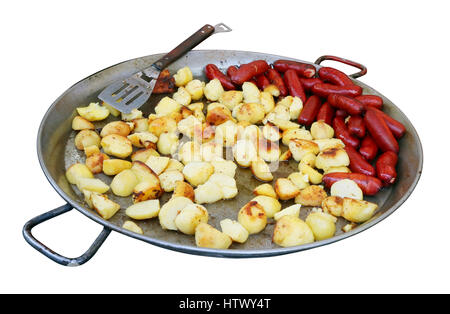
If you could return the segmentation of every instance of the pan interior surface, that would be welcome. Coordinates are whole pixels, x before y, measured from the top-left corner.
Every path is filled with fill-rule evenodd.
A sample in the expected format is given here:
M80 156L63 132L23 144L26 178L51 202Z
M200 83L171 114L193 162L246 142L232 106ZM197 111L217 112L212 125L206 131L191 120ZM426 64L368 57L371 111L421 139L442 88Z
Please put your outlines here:
M250 236L247 242L243 244L233 243L229 250L212 250L195 247L195 237L161 229L157 218L143 221L134 221L145 231L143 236L135 234L121 228L122 224L129 219L125 214L125 209L132 204L130 197L124 198L118 197L109 191L107 196L121 205L121 210L108 221L102 219L88 207L78 189L70 185L65 177L65 170L74 163L85 161L84 152L76 150L74 143L75 133L71 128L71 122L76 113L74 108L87 105L91 102L98 102L97 95L107 85L118 79L126 77L139 70L148 66L159 58L161 54L139 58L124 62L101 71L75 84L54 103L47 113L42 122L38 137L38 153L42 167L49 180L63 198L84 214L98 222L120 232L157 245L190 253L209 255L242 257L275 255L298 251L334 242L366 229L392 213L410 194L418 180L422 166L422 151L420 141L412 125L406 117L395 105L382 95L363 83L354 81L364 89L364 94L374 94L383 97L385 105L384 111L405 125L408 133L399 141L400 147L397 184L383 190L373 197L364 197L369 201L377 203L379 207L375 217L345 235L340 229L347 223L342 217L338 219L336 236L330 239L303 246L284 249L272 244L273 222L269 223L263 232ZM223 70L229 66L261 59L271 62L281 58L285 59L289 58L259 53L239 51L192 51L168 67L171 73L186 65L190 67L195 77L204 80L203 67L209 63L213 63ZM236 178L239 192L236 198L206 205L210 216L209 223L220 230L220 221L226 218L237 219L238 210L253 197L252 190L261 183L254 178L250 170L237 167ZM281 162L279 169L274 174L274 180L279 177L286 177L297 169L297 161ZM141 109L145 116L154 112L153 108L164 95L153 95ZM312 208L302 207L300 218L305 219ZM95 124L99 129L106 123L118 119L109 116L107 120ZM102 174L96 176L109 184L113 178ZM165 193L160 201L162 206L170 197L171 193ZM282 202L282 208L292 205L294 201Z

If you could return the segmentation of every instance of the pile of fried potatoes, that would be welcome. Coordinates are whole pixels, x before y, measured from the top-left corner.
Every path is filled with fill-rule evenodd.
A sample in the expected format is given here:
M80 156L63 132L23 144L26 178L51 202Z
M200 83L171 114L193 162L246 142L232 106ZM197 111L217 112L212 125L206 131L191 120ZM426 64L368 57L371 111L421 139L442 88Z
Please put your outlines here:
M228 249L233 242L245 243L250 235L263 231L267 224L274 222L273 242L284 247L300 245L333 237L336 231L337 216L350 221L342 230L347 232L373 216L378 205L363 200L363 193L356 183L348 179L335 182L329 196L321 184L324 173L351 171L348 167L350 162L342 141L334 137L334 128L322 121L314 122L309 131L295 122L303 109L301 98L288 96L282 99L276 86L270 85L261 92L254 83L247 82L242 85L242 90L225 91L218 80L214 79L206 83L194 78L190 69L184 66L174 76L178 89L173 95L162 98L155 108L155 112L146 116L137 108L129 114L122 114L108 104L93 103L76 109L78 114L73 120L72 127L76 132L75 147L85 153L85 162L71 165L66 172L67 180L84 194L85 203L105 219L109 219L120 210L120 205L108 198L108 192L120 197L132 197L133 204L124 211L130 219L124 223L123 228L143 235L143 231L136 221L158 218L162 228L195 236L196 246L221 249ZM235 178L237 166L250 168L256 179L264 182L253 190L254 197L238 211L237 216L220 221L221 231L208 224L209 212L203 205L234 198L238 192ZM274 180L270 164L290 160L298 161L298 170L287 177ZM93 122L106 119L110 114L119 119L108 123L98 132ZM299 218L302 205L314 207L304 221ZM110 186L94 176L100 173L113 177ZM170 200L161 205L159 199L163 193L172 193ZM233 160L223 159L225 148L232 149ZM294 205L283 208L283 202L293 199Z

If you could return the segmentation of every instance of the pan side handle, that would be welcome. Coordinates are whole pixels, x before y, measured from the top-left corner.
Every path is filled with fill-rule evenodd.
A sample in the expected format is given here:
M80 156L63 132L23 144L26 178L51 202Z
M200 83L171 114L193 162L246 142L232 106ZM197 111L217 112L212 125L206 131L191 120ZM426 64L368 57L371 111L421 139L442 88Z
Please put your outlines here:
M67 204L33 218L24 225L22 233L26 241L39 252L60 265L67 266L79 266L90 260L95 254L111 232L111 229L105 227L87 251L82 255L76 258L67 258L55 252L36 239L32 234L32 229L41 223L65 213L73 209L73 207L69 204Z
M320 65L320 63L326 60L329 60L339 62L358 68L360 71L356 73L349 75L351 78L355 79L365 75L367 72L367 68L363 65L357 62L339 57L330 55L326 55L319 57L315 62L315 64Z

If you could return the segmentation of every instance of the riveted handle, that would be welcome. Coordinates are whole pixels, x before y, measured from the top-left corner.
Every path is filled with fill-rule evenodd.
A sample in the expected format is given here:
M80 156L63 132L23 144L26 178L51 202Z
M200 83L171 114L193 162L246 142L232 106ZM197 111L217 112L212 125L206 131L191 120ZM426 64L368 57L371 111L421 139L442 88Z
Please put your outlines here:
M361 70L360 71L356 73L349 75L350 77L355 79L360 77L366 74L367 72L367 68L363 65L357 62L346 59L340 57L330 55L326 55L319 57L314 63L320 65L320 63L326 60L330 60L343 63L357 68Z
M65 266L79 266L90 260L95 254L109 235L111 231L111 229L105 227L87 251L82 255L76 258L71 258L65 257L55 252L35 238L32 234L32 229L41 223L65 213L73 209L73 208L70 204L66 204L32 219L25 224L22 232L25 239L32 247L50 259L59 264Z

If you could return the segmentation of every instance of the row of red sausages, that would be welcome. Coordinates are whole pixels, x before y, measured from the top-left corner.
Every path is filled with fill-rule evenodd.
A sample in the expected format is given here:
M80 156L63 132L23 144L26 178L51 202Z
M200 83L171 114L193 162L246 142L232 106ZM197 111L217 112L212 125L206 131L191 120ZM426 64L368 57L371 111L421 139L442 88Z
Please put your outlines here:
M309 126L315 121L322 120L333 127L335 131L335 136L344 142L346 151L349 156L351 173L332 173L325 175L323 179L326 186L330 187L333 183L344 178L352 179L357 183L366 195L374 195L385 185L393 184L397 175L395 170L399 148L397 140L403 136L406 131L403 125L382 111L383 101L378 95L362 95L362 88L354 83L345 73L330 67L322 67L316 72L316 68L312 65L289 60L279 60L275 61L272 69L265 60L257 60L239 67L229 66L226 76L214 64L208 64L205 69L207 79L218 79L226 90L232 90L246 82L254 82L261 90L271 84L277 86L280 91L280 96L298 96L304 103L303 109L298 119L299 124ZM379 149L383 152L378 158L374 167L369 163L376 158ZM311 94L308 98L306 92Z

